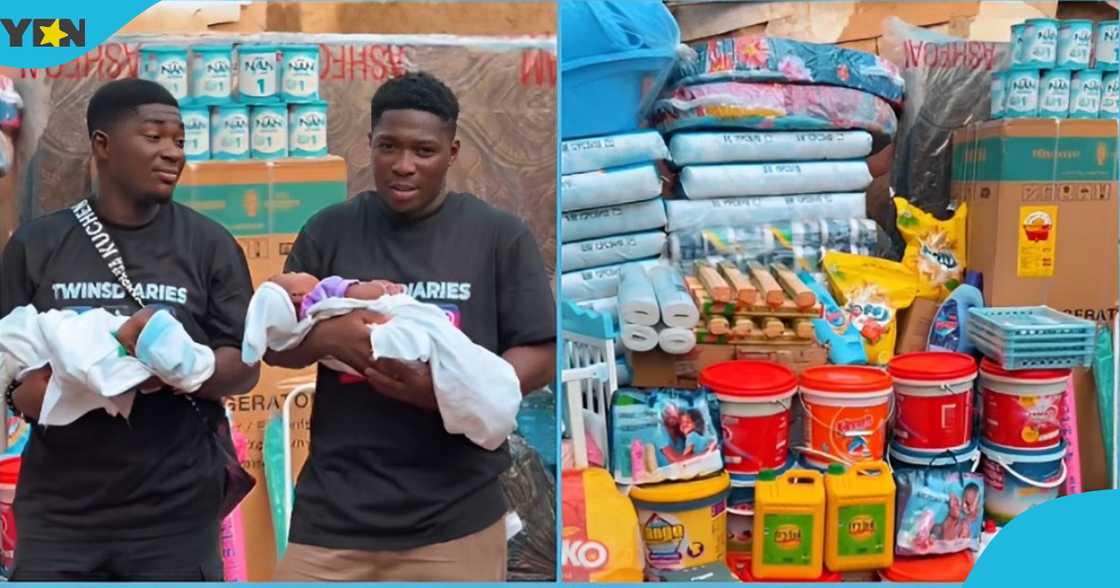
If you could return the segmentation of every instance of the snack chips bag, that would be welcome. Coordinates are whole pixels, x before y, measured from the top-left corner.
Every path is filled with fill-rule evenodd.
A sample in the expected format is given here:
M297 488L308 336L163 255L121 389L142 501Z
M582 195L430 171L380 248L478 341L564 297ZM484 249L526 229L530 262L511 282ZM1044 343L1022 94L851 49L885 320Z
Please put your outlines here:
M893 358L897 334L897 312L908 307L914 302L917 286L917 279L914 273L899 263L884 259L855 255L834 251L827 251L822 262L831 287L851 323L862 335L868 361L872 365L885 365Z
M562 477L562 577L564 582L623 582L636 583L643 581L644 557L637 514L632 502L618 490L609 472L600 468L565 471Z
M942 221L900 197L895 197L898 230L906 243L902 264L908 269L917 273L918 285L917 297L942 302L963 280L966 251L965 245L967 204L962 204L949 220Z

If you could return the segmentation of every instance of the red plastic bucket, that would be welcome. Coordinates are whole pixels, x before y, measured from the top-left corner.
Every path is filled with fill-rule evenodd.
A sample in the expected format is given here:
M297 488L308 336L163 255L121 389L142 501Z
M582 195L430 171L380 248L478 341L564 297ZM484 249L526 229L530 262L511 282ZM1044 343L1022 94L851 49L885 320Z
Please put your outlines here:
M1061 430L1060 413L1062 398L1070 376L1070 370L1031 370L1007 371L985 357L980 366L980 386L982 391L983 413L983 437L989 445L1013 449L1048 449L1057 447L1061 442Z
M870 367L829 365L806 369L800 376L800 389L805 411L804 426L807 449L803 450L803 459L811 466L822 469L835 460L851 464L883 459L885 444L885 430L890 418L889 410L893 387L890 375L879 369Z
M955 554L913 557L896 556L891 567L880 570L879 574L883 581L901 583L933 583L964 582L971 571L975 560L971 551L962 551Z
M750 572L750 564L751 560L749 557L735 556L729 554L727 558L727 563L730 571L744 583L753 582L771 582L771 580L758 580L754 579ZM820 577L808 580L802 579L783 579L780 583L838 583L843 581L843 576L839 573L825 569Z
M6 570L10 571L13 562L17 536L13 509L12 508L21 465L21 457L10 457L0 461L0 544L0 565Z
M720 402L721 423L723 432L723 457L726 470L732 474L756 474L762 469L778 469L787 462L792 398L797 390L797 377L789 368L773 362L738 360L714 364L701 371L699 383L717 396Z
M897 356L889 364L888 369L894 381L896 406L893 433L894 442L902 447L924 451L953 451L969 447L972 430L972 390L978 372L975 360L967 354L944 352L921 352Z

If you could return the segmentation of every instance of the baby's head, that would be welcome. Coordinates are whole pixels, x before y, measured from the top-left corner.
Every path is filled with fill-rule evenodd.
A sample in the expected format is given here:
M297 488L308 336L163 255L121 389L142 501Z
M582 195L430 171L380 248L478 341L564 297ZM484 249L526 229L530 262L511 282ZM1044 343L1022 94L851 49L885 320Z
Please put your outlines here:
M372 281L358 282L350 285L347 289L345 295L348 298L360 300L376 300L385 295L400 294L405 292L404 286L383 280L370 280Z
M124 322L116 334L117 339L126 349L129 354L134 356L139 337L151 318L159 309L152 307L145 307L132 315Z
M319 281L315 276L305 273L283 273L271 277L267 281L277 284L288 293L294 307L298 310L301 306L303 299L318 285Z

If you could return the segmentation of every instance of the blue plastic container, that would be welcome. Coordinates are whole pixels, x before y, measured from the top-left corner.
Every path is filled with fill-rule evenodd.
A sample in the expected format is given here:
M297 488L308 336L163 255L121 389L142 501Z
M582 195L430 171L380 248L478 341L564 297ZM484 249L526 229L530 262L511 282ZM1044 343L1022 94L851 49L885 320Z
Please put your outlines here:
M232 94L233 74L232 45L199 45L191 48L192 52L190 74L190 93L192 100L195 104L217 104L229 101Z
M594 57L564 63L562 70L563 79L561 99L561 136L565 140L635 131L640 127L653 101L663 86L676 60L676 49L669 49L643 49L625 53Z
M211 159L218 160L245 160L250 158L250 134L249 107L243 104L227 103L212 107L210 121Z
M1068 117L1070 94L1070 87L1072 71L1067 69L1053 69L1043 72L1040 76L1038 106L1038 115L1042 118L1050 118L1063 119Z
M1096 24L1094 39L1094 61L1096 69L1116 69L1120 60L1120 21L1101 21Z
M1002 525L1031 508L1057 497L1061 486L1067 477L1067 471L1064 460L1067 449L1064 440L1057 448L1041 450L1009 449L982 443L981 448L985 486L984 508L986 517L995 520L997 524Z
M939 308L932 322L927 345L927 351L941 351L958 352L970 354L976 349L969 336L970 308L984 308L984 302L980 290L968 284L962 284L955 289Z
M319 100L319 81L320 69L319 65L320 51L318 45L285 45L282 49L281 74L281 96L284 101L291 103L313 102Z
M165 87L178 101L188 97L188 48L184 46L158 45L142 46L139 51L140 57L139 78L154 81Z
M270 45L238 45L238 91L239 101L252 104L276 102L279 96L279 47Z
M1055 66L1057 54L1058 34L1058 21L1054 19L1044 18L1027 19L1023 34L1023 53L1021 61L1024 65L1040 68L1051 68Z
M914 469L943 471L976 471L979 465L981 454L978 441L974 438L968 446L959 450L945 451L923 451L905 447L892 442L889 446L888 453L888 459L893 470L908 469Z
M193 102L189 104L180 104L180 111L184 126L184 153L187 161L202 161L210 159L210 110L208 106Z
M673 49L680 43L680 31L675 19L662 0L562 0L559 9L560 26L564 32L559 39L560 54L564 63L577 60L644 49Z
M325 157L328 153L327 144L327 103L322 101L318 101L302 104L293 104L289 106L289 122L288 127L289 135L288 148L290 157L305 158Z
M1095 119L1099 115L1102 92L1102 71L1094 70L1081 70L1074 72L1071 82L1071 90L1069 114L1070 119Z
M1056 66L1060 68L1065 68L1077 70L1088 68L1092 57L1093 21L1082 19L1064 20L1059 23L1059 33L1057 49Z
M288 156L288 117L287 106L283 104L253 106L250 111L250 149L252 159L280 159Z

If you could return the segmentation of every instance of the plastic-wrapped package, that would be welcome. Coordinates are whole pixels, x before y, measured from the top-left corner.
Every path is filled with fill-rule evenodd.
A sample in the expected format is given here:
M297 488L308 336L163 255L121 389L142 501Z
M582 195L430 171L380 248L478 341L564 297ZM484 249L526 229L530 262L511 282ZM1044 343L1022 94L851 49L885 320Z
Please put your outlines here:
M733 258L756 258L760 261L788 261L800 258L818 262L823 248L851 252L876 250L879 232L875 222L865 219L853 218L849 219L827 219L746 225L734 227L713 227L675 232L670 235L670 258L678 264L714 256ZM815 268L817 264L809 263Z
M872 147L872 137L864 131L750 132L714 132L695 131L675 134L671 139L669 146L674 164L681 166L685 165L748 162L771 162L858 159L870 155Z
M734 226L759 223L772 223L791 220L816 219L827 217L840 218L861 218L865 216L866 200L864 192L841 193L709 199L701 200L666 200L665 205L669 232L718 226Z
M564 211L580 210L642 201L657 197L662 193L662 182L655 165L648 163L617 168L565 175L561 177L561 206Z
M679 175L681 188L688 199L696 199L797 194L808 194L828 192L850 192L864 190L873 180L864 161L814 161L808 162L701 165L686 166Z
M561 144L560 155L561 174L574 174L655 161L664 160L669 157L669 151L661 134L651 129L638 132L566 141Z
M1010 61L1009 44L971 41L942 35L910 25L893 16L884 23L884 35L879 44L882 55L900 67L906 88L906 103L899 124L892 175L892 189L922 209L944 220L950 203L951 137L954 130L975 122L988 120L990 113L990 82L992 72L1005 69Z
M507 577L511 581L551 582L556 580L556 527L555 504L555 478L545 466L539 454L517 433L509 438L509 445L512 457L512 467L502 475L502 488L508 504L516 511L524 526L523 530L512 538L509 543Z
M770 83L715 82L701 85L680 87L655 102L651 119L662 133L673 133L687 129L714 128L749 130L801 131L864 130L871 134L874 140L873 151L877 151L890 144L896 132L897 116L889 103L871 94L842 87L789 85Z
M662 252L666 239L666 234L661 230L606 237L584 241L569 242L562 245L561 263L563 273L595 267L616 264L658 256Z

